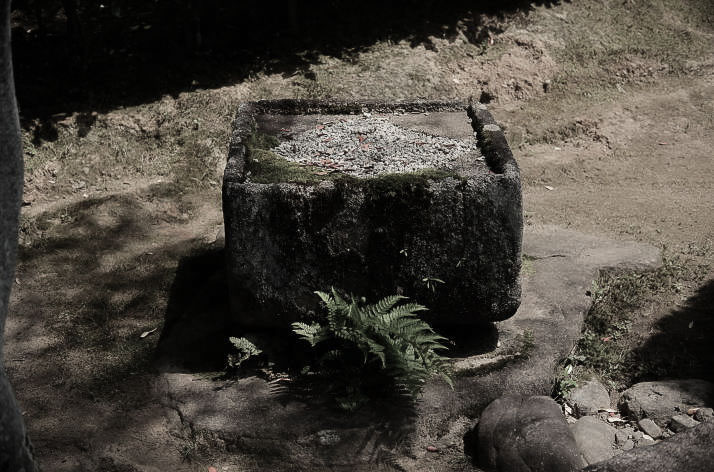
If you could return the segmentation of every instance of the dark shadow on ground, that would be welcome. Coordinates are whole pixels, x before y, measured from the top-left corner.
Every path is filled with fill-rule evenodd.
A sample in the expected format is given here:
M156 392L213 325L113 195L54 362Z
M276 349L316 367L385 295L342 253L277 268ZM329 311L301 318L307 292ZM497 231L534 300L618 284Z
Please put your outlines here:
M180 260L169 295L164 325L157 348L156 359L161 370L177 372L191 372L224 371L227 367L227 355L234 352L229 337L246 337L264 352L257 359L246 362L241 374L262 375L253 368L268 360L273 364L276 371L299 371L299 363L307 354L307 349L302 349L294 333L290 330L243 328L229 307L228 286L226 281L225 254L222 242L200 249Z
M495 350L499 339L498 329L494 323L480 323L472 326L468 325L460 326L443 326L435 324L434 327L435 331L449 340L447 344L448 350L445 355L452 358L457 358L473 356L487 353Z
M16 290L19 297L12 308L24 326L17 338L33 349L32 341L23 333L32 332L34 324L51 333L53 341L35 353L38 359L49 356L53 362L39 362L36 367L46 365L52 371L44 380L53 378L95 395L110 392L133 375L148 371L158 335L151 330L160 326L166 300L166 293L174 274L176 261L185 254L193 251L199 242L192 239L172 241L166 245L155 233L158 228L184 224L178 216L154 215L142 202L166 199L160 185L150 188L140 196L113 195L89 199L63 206L23 222L20 233L22 243L19 252L18 278L24 281ZM148 336L140 337L143 331L151 331Z
M558 4L558 0L459 0L450 2L405 0L391 2L334 0L330 1L247 1L212 0L197 2L184 0L81 2L50 0L46 2L13 1L13 48L17 91L23 121L48 117L56 113L103 111L155 100L165 93L173 95L199 87L208 88L239 82L259 72L310 76L309 65L317 62L320 54L348 59L379 40L406 41L429 46L429 37L454 38L459 31L472 43L479 44L488 39L489 33L500 32L499 19L514 15L526 16L533 6ZM74 15L62 6L78 4Z
M686 302L659 321L656 326L659 332L651 337L640 347L632 353L631 365L636 369L634 381L656 380L666 378L698 378L714 381L714 349L712 345L714 338L714 279L710 279L697 290L696 294L689 298Z
M224 250L219 248L201 250L180 260L169 296L164 325L157 348L157 360L160 365L178 367L191 371L215 371L224 369L230 346L228 339L230 335L227 290L224 273Z

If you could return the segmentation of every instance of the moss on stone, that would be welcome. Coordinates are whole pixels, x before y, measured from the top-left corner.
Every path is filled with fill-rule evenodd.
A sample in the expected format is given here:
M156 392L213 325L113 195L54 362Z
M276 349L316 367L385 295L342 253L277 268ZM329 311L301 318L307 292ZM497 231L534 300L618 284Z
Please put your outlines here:
M428 186L429 180L440 180L450 177L459 180L463 179L454 171L444 169L426 168L407 173L393 173L377 175L377 176L363 179L366 185L380 193L384 192L386 193L393 192L397 189L415 185Z
M334 180L344 175L336 171L327 173L324 168L316 166L302 165L288 161L269 150L261 149L254 149L248 152L246 167L246 172L250 172L249 179L253 182L266 184L283 182L310 185L314 185L326 180Z
M310 185L314 185L326 180L334 180L345 175L339 172L327 172L324 168L317 166L303 165L286 160L270 150L278 146L279 141L276 137L256 131L246 141L247 154L245 170L252 182L266 184L283 182Z

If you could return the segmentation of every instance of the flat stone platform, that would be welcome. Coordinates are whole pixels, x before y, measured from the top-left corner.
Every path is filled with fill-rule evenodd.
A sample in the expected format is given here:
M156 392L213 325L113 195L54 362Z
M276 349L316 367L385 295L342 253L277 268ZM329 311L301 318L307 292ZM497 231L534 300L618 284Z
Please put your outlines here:
M506 319L514 314L520 302L520 284L522 216L519 170L501 131L484 106L469 107L462 103L422 102L398 103L281 100L245 103L240 106L234 124L223 190L228 274L231 302L236 319L243 325L256 327L285 326L292 321L316 316L319 301L313 292L334 287L372 301L391 294L402 294L430 308L427 318L434 323L467 325Z
M588 293L601 270L609 268L652 269L661 263L659 249L639 243L618 241L552 226L525 227L523 249L529 264L522 274L523 300L517 314L508 320L476 329L441 332L455 342L451 352L456 373L454 391L439 380L426 384L423 395L413 407L398 406L393 403L367 406L354 413L336 410L329 399L316 395L310 399L290 394L290 379L280 378L270 381L255 376L231 381L211 378L205 374L171 370L163 372L156 386L156 393L167 408L167 418L187 437L198 438L208 447L224 451L239 463L254 465L249 470L340 470L477 471L463 451L463 437L474 425L485 406L503 394L550 395L556 364L568 354L580 335L584 316L592 303ZM530 333L532 346L528 356L521 356L523 333ZM189 312L187 322L200 324L195 313Z

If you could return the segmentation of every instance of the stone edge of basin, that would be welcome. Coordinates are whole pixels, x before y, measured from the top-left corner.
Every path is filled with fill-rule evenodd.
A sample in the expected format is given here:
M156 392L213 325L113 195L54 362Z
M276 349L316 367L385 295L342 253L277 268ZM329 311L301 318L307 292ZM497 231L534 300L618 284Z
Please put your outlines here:
M508 177L520 179L518 166L508 144L504 133L484 104L479 103L475 104L458 101L399 101L391 102L370 100L352 101L301 99L277 99L242 102L239 106L233 124L229 145L228 160L224 175L224 180L241 182L245 180L243 173L247 149L244 143L254 130L256 114L356 114L365 111L380 113L402 112L413 113L456 111L464 111L471 120L471 125L477 137L477 144L490 170L496 174L504 174Z

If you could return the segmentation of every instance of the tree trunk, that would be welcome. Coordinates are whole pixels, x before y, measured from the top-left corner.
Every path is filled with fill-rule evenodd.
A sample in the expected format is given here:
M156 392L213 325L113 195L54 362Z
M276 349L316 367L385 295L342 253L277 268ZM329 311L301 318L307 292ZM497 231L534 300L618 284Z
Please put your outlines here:
M0 0L0 472L32 472L36 470L31 445L27 436L23 420L4 369L3 343L4 328L14 275L17 251L18 227L23 181L23 167L20 130L15 97L11 58L10 37L10 0Z

